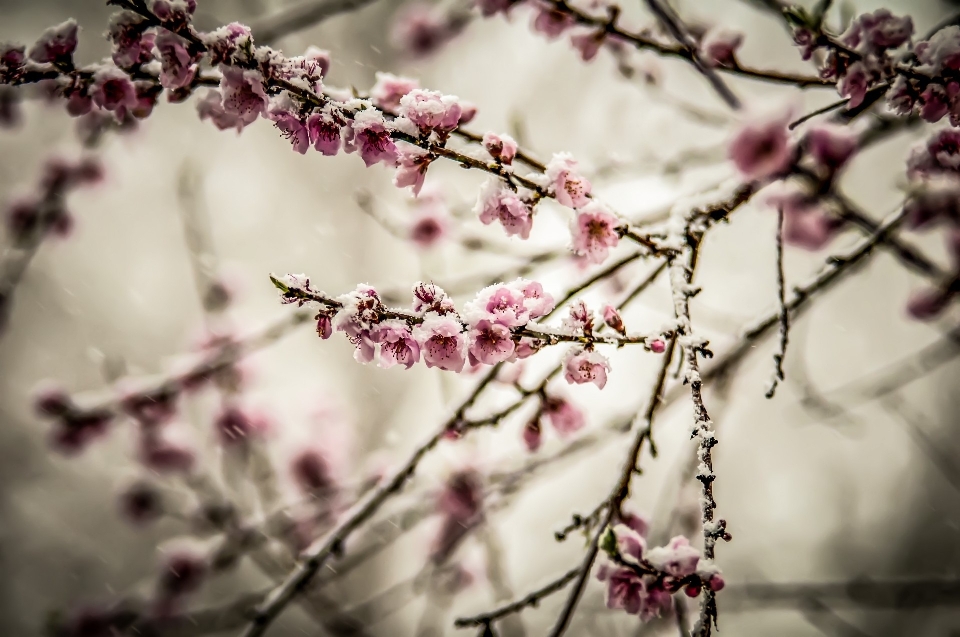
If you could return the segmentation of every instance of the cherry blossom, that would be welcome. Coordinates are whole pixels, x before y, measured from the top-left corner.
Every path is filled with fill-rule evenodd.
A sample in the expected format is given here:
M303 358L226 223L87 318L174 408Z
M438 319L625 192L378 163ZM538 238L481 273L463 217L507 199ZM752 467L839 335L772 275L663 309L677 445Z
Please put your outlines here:
M459 373L464 367L466 360L466 338L462 331L462 326L458 321L449 316L430 316L425 319L423 323L415 328L414 335L420 346L426 366Z
M510 136L505 134L500 135L488 132L483 136L482 143L489 154L497 161L503 164L508 165L512 164L513 160L516 155L518 148L516 141Z
M273 121L275 126L281 131L282 136L288 139L291 143L293 150L301 154L305 154L310 147L310 136L306 124L295 114L282 106L277 106L270 109L267 116Z
M160 78L160 82L163 87L169 89L179 89L190 85L193 80L197 70L194 58L187 49L187 42L179 36L167 30L161 30L155 41L155 46L159 52L162 65Z
M344 140L344 150L349 153L357 151L367 167L382 162L392 165L397 161L398 151L387 127L383 116L375 110L362 110L357 113L347 127L347 134Z
M583 428L586 423L585 415L578 407L567 399L551 396L544 400L542 408L543 416L550 421L553 428L562 436L567 436Z
M543 34L549 39L554 39L562 35L565 31L574 26L575 22L572 16L567 12L558 10L554 5L547 3L534 3L536 13L532 25L533 29Z
M146 63L153 59L152 50L154 45L155 33L146 32L147 25L142 17L130 12L125 11L116 13L112 16L109 24L107 36L114 44L112 59L117 66L123 69L129 69L139 64Z
M373 104L382 109L396 113L400 107L400 99L412 91L419 88L419 82L415 79L393 75L389 73L376 72L376 82L370 92L370 98Z
M134 107L137 103L137 98L134 86L127 75L119 69L106 66L98 70L94 75L90 90L92 101L100 108L111 111Z
M555 196L558 203L571 208L578 208L588 203L592 188L590 182L579 174L577 161L568 153L556 153L548 164L545 175L550 185L550 190Z
M292 459L290 465L290 472L296 486L304 493L316 498L325 498L330 496L337 486L333 477L331 468L327 458L322 452L316 449L306 449L297 453Z
M833 125L818 125L808 130L803 140L804 147L814 162L832 172L838 170L844 166L857 150L857 140L855 135L845 128Z
M728 151L729 157L745 178L752 180L763 180L774 176L787 170L792 163L793 151L787 128L788 117L779 116L751 121L743 126L732 139Z
M740 32L720 27L709 29L700 42L700 50L702 58L707 62L716 66L733 66L735 62L735 54L742 44L744 35Z
M819 250L834 238L843 225L841 221L826 212L816 197L809 194L801 188L793 186L787 186L768 195L766 203L775 208L783 210L784 217L783 226L783 238L786 243L810 250Z
M400 99L400 115L410 120L425 134L435 130L443 134L448 133L458 126L462 113L461 107L457 97L422 89L413 89Z
M597 264L601 263L606 259L610 249L616 247L619 242L619 235L617 229L620 225L620 220L602 204L591 201L577 211L576 215L571 224L571 231L573 239L572 245L574 253L585 258L590 263Z
M41 63L49 63L72 66L72 57L78 45L78 34L79 28L75 20L71 19L57 25L46 29L34 45L29 51L28 55L31 60ZM5 65L9 62L4 58Z
M405 145L398 150L398 165L394 180L394 184L399 188L410 186L414 196L418 196L422 188L427 170L432 160L429 153L411 145Z
M453 302L443 289L435 284L420 282L413 286L413 301L412 308L415 313L421 314L434 313L439 315L454 314L456 311Z
M483 224L488 225L496 221L500 222L508 236L518 236L522 239L528 239L533 223L533 209L518 194L503 185L501 181L496 179L489 179L481 189L478 201L474 210Z
M837 84L838 92L842 97L848 98L848 108L856 108L862 104L866 94L870 80L866 67L862 62L854 62L847 70L845 74Z
M426 250L437 246L449 233L449 222L448 215L442 210L435 206L430 206L422 209L417 217L411 224L409 230L409 239L420 248Z
M227 114L235 115L242 125L238 126L238 130L254 122L259 116L265 112L268 102L263 86L263 78L258 71L238 69L234 67L222 66L220 70L222 75L221 86L223 111Z
M380 344L380 349L378 365L383 368L389 368L395 365L403 365L407 370L420 360L420 345L413 336L410 329L405 322L397 320L389 320L380 323L373 333L373 340Z
M234 22L203 35L202 39L207 48L211 65L228 64L232 61L239 61L249 59L253 44L253 36L248 26Z
M571 37L571 43L575 49L577 49L583 61L588 62L595 58L606 39L606 32L603 30L597 30L592 28L588 31L576 34Z
M599 389L603 389L606 384L610 366L608 360L598 352L581 348L571 348L564 359L564 375L568 383L577 384L594 383Z
M606 304L603 309L602 314L604 322L611 328L621 334L625 334L626 330L621 316L618 310L613 306L609 304Z
M341 134L342 123L336 116L328 112L312 113L307 119L306 123L309 139L316 150L327 156L335 156L339 151L342 143Z
M471 365L482 364L492 365L508 360L514 355L515 346L510 329L504 325L487 320L481 320L471 329L468 335L468 352Z
M539 418L535 417L526 423L522 431L522 439L527 450L532 453L536 452L540 447L542 443L542 430Z

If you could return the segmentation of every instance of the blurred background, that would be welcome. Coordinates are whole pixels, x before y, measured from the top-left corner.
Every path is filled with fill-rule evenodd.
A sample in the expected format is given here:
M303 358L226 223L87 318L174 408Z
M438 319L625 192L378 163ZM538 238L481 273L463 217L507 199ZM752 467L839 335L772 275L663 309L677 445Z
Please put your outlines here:
M48 156L94 154L105 164L105 182L69 196L76 227L69 238L44 242L17 290L0 353L0 634L40 636L50 612L151 591L160 547L188 531L174 515L146 528L133 528L117 512L117 493L143 475L129 428L118 426L79 457L59 456L48 447L48 428L32 411L31 394L39 382L52 379L72 393L101 392L127 378L164 373L212 333L250 332L294 312L280 305L267 274L307 273L314 286L336 296L366 281L406 305L413 282L433 279L463 302L491 280L544 250L561 254L527 274L556 296L590 274L567 255L566 217L551 202L543 203L530 241L520 242L478 222L471 211L482 177L450 165L433 165L423 193L444 208L451 230L434 248L420 249L406 238L425 206L392 185L392 171L364 167L356 156L300 155L263 119L239 135L200 121L192 103L162 104L137 130L107 135L85 151L63 106L29 99L20 126L0 131L0 202L34 190ZM955 311L928 325L910 321L902 308L922 283L887 254L880 255L821 299L793 327L784 383L773 400L763 398L772 370L773 342L760 342L721 393L708 387L707 401L718 429L716 498L734 540L717 548L728 586L718 597L723 635L960 635L960 475L956 460L956 347L943 340ZM530 11L485 20L459 0L428 6L464 21L463 31L431 55L416 56L397 29L410 6L391 0L373 0L362 7L288 32L273 45L294 56L312 44L331 51L330 85L368 90L378 70L418 78L422 85L477 104L472 130L510 133L542 160L561 150L575 154L600 195L628 219L654 218L678 200L709 190L734 174L724 147L740 119L781 107L803 113L838 99L831 89L801 89L730 79L749 114L733 116L688 65L636 52L619 61L606 50L586 65L566 40L550 42L530 29ZM642 407L657 370L657 357L628 348L613 353L608 387L556 385L556 391L585 409L589 425L570 440L549 433L537 455L527 453L520 435L530 411L438 449L409 488L376 518L381 522L430 503L451 472L467 465L488 476L519 472L522 491L498 495L481 528L453 556L474 581L453 597L448 584L418 580L438 525L429 515L375 556L324 589L331 607L353 618L338 625L292 607L270 634L454 634L453 617L485 611L550 581L580 561L583 539L553 540L574 512L587 514L613 485L628 438L612 427ZM419 366L409 371L358 365L346 340L319 341L308 322L243 361L242 401L271 422L265 443L286 497L295 498L287 466L303 445L323 446L342 485L355 485L403 460L476 381ZM708 235L697 279L704 291L693 301L693 322L719 354L736 344L743 326L776 307L775 214L756 200ZM697 485L690 486L689 403L681 398L660 412L657 459L644 456L630 503L651 518L655 536L696 535ZM748 66L810 73L781 24L760 6L734 0L673 3L691 23L726 26L746 34L739 58ZM95 1L2 0L0 40L31 44L46 27L75 16L82 28L78 60L90 63L110 54L103 34L111 9ZM930 126L901 131L859 155L842 179L841 189L876 220L890 213L902 199L905 157ZM570 635L677 634L671 622L647 623L603 607L603 585L591 580ZM199 0L200 28L236 21L265 26L297 4L279 0ZM174 427L212 467L217 463L212 426L215 396L188 396ZM919 34L959 7L935 0L855 1L834 6L831 20L884 7L912 15ZM206 587L197 605L222 603L269 586L272 576L244 563ZM662 279L623 315L630 329L655 330L673 317L667 281ZM858 239L851 231L818 254L787 248L787 284L798 285ZM499 627L504 635L544 634L555 619L563 593ZM596 308L646 276L654 265L638 261L584 296ZM202 294L214 279L233 293L225 312L205 315ZM628 2L622 24L635 29L655 23L639 2ZM946 264L942 237L930 232L909 239ZM559 351L525 365L521 378L533 380L558 359ZM512 396L504 386L479 408L492 410ZM527 465L535 458L551 459L532 474ZM157 478L173 493L184 490L173 481Z

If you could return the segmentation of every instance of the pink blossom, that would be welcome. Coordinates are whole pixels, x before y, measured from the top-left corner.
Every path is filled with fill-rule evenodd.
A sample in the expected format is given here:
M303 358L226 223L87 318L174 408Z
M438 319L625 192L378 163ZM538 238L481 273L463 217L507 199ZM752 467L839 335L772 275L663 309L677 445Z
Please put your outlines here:
M617 309L613 306L609 304L604 306L602 314L604 322L610 327L621 334L625 334L626 330L621 316Z
M234 61L246 61L252 52L253 40L250 28L237 22L233 22L203 35L202 39L207 48L207 52L212 65L228 64Z
M462 371L465 363L466 337L462 332L462 325L449 316L430 316L420 325L416 328L414 333L423 353L424 361L428 367L437 367L441 369L458 373Z
M329 50L321 49L312 45L307 48L303 56L317 65L317 69L322 77L328 74L332 62Z
M939 221L945 220L955 224L960 222L960 181L951 177L940 177L927 180L922 183L921 187L911 194L904 206L908 226L913 229L918 229Z
M419 82L411 78L396 76L390 73L376 72L377 81L370 91L371 102L379 108L392 112L397 112L400 107L401 98L419 87Z
M60 417L65 416L74 409L73 401L63 388L49 381L45 381L33 390L32 395L33 409L38 415L48 417Z
M744 35L740 32L722 28L712 28L705 34L700 43L701 58L707 63L716 66L733 66L735 62L735 54L742 44Z
M499 180L493 179L487 181L481 189L478 201L474 210L483 224L488 225L496 221L500 222L508 236L516 235L523 239L528 239L533 224L533 212L530 206L514 192L504 186Z
M441 242L449 232L447 215L434 207L430 207L423 210L410 226L409 237L418 247L425 250L432 248Z
M599 264L605 260L610 249L616 247L619 242L619 235L617 231L621 221L601 204L596 202L590 202L578 211L571 225L574 253L585 258L590 263Z
M122 71L114 67L104 66L94 74L90 90L93 102L102 109L110 111L115 111L127 108L131 108L137 104L137 98L134 86L127 75Z
M607 583L606 602L607 608L612 610L619 609L625 610L629 614L638 614L641 610L646 589L643 579L632 569L625 567L615 567L604 564L598 571L598 579Z
M475 117L478 111L477 106L471 102L465 100L460 102L461 110L461 114L457 125L465 125L472 121Z
M920 95L920 117L926 121L933 123L937 122L945 116L949 111L949 107L950 99L945 89L942 85L935 83L929 83Z
M161 64L160 84L166 89L179 89L189 86L192 82L197 70L193 57L187 49L187 42L179 36L167 30L161 30L155 41L155 45L160 54Z
M414 89L400 99L400 115L410 120L425 134L435 130L442 134L448 133L457 127L461 117L462 111L457 97L422 89Z
M179 27L186 26L196 9L196 0L150 0L149 5L150 11L165 25L174 30Z
M433 313L441 315L451 314L455 314L455 306L450 298L442 288L432 283L418 282L413 288L413 301L412 308L415 313L422 314Z
M847 128L834 125L818 125L809 130L804 139L804 145L811 158L818 164L824 167L829 171L835 171L844 166L857 150L857 140L856 135L850 132Z
M51 63L72 66L72 57L78 45L78 26L75 20L70 19L64 22L45 30L29 52L29 58L38 63Z
M328 498L335 489L336 485L329 462L323 453L316 449L307 449L297 453L291 461L290 472L297 487L304 493L316 498Z
M234 67L220 66L222 77L220 86L223 97L223 109L226 113L235 115L244 126L253 123L259 116L265 112L268 102L263 86L263 77L258 71L238 69Z
M24 46L4 42L0 42L0 82L5 83L10 83L19 78L24 68L24 64L26 59Z
M916 102L917 96L915 91L908 81L902 76L898 75L894 81L891 87L887 92L886 97L888 106L896 113L901 116L905 116L912 113Z
M577 384L594 383L599 389L603 389L607 381L607 375L610 370L609 362L604 356L594 350L586 350L582 348L572 348L566 355L564 360L565 378L569 384Z
M348 127L343 149L348 153L358 151L366 166L369 167L377 163L382 162L392 165L397 161L398 151L382 116L379 112L371 109L357 112Z
M486 320L481 320L470 331L468 335L468 352L471 365L480 363L491 365L508 360L514 355L515 346L510 329L503 325Z
M624 506L622 506L618 517L621 522L641 537L646 539L650 526L650 522L645 516L633 512Z
M879 54L888 49L896 48L908 41L913 33L914 28L911 17L907 16L900 18L894 16L886 9L880 9L872 13L864 13L856 18L841 38L844 44L862 52Z
M925 144L915 148L911 153L907 162L907 175L912 178L933 176L939 174L945 174L953 176L960 174L960 131L950 128L944 128L932 134Z
M921 321L927 321L932 320L939 316L945 310L949 303L951 295L940 289L936 288L925 288L911 295L907 305L907 312L913 319Z
M786 171L792 163L793 150L788 134L786 116L748 122L735 135L728 149L728 155L745 178L752 180L763 180Z
M55 422L50 434L50 442L56 451L65 455L75 455L83 451L89 444L105 435L112 421L112 416L104 411L87 414L76 414L68 413L61 417Z
M569 307L569 316L563 320L563 327L573 334L592 334L594 323L593 311L588 308L583 300L577 300Z
M559 204L572 208L578 208L588 203L592 188L591 183L578 173L578 164L569 153L556 153L546 167L546 177L550 185L550 189Z
M586 423L584 413L575 405L566 399L550 396L543 401L542 413L550 422L554 429L562 436L567 436L583 428Z
M333 319L333 326L335 330L344 332L347 337L357 348L354 355L355 359L359 362L366 363L372 361L375 351L375 342L373 338L373 334L380 319L380 314L383 309L379 296L374 288L364 285L359 285L354 291L336 298L343 305Z
M542 429L538 418L534 418L527 422L523 429L522 436L523 441L528 451L532 453L537 451L540 447L542 443Z
M927 40L918 42L914 48L914 52L921 64L919 71L932 76L940 76L944 69L956 70L960 69L960 26L951 25L939 30Z
M659 339L652 339L648 345L651 351L658 354L662 354L665 350L666 346L663 340Z
M675 536L666 546L650 549L647 553L647 558L657 569L680 579L696 573L700 557L699 551L690 545L689 540L683 536Z
M112 16L109 24L107 36L113 43L114 47L112 57L115 64L122 69L128 69L150 61L154 44L155 34L145 32L148 26L143 18L131 12L124 11L116 13Z
M571 44L578 50L583 61L588 62L592 60L598 53L606 38L606 31L593 29L576 35L571 36Z
M516 155L518 148L516 141L510 136L505 134L499 135L488 132L483 135L482 143L484 147L493 158L500 163L507 165L512 164L513 160Z
M843 222L825 213L818 200L799 188L789 186L768 196L766 203L775 208L784 210L783 238L786 243L810 250L818 250L827 244L837 234Z
M321 311L316 317L316 331L319 337L325 340L329 339L332 335L332 319L330 315Z
M855 62L849 66L845 74L840 80L837 85L840 96L849 99L847 107L852 109L857 107L863 102L870 81L865 65L861 62Z
M293 150L301 154L305 154L310 146L310 142L309 133L305 124L298 116L282 107L276 107L269 111L268 116L274 123L277 128L281 131L282 136L286 138L291 142Z
M239 132L244 128L245 124L240 117L234 113L229 113L225 111L222 102L222 98L219 92L215 90L209 90L197 101L197 109L201 120L205 120L210 119L219 130L225 130L233 128Z
M412 334L410 329L405 322L398 320L389 320L380 323L373 333L373 341L380 343L380 353L378 365L383 368L389 368L395 365L402 365L409 370L420 358L420 348L419 344Z
M569 12L559 11L554 5L546 3L537 3L535 6L536 14L532 24L533 30L542 33L549 39L555 39L568 29L574 26L575 21Z
M339 151L341 144L341 134L342 122L335 116L327 112L312 113L308 118L306 124L309 138L316 150L327 156L335 156Z
M429 153L417 147L408 144L398 151L399 155L397 171L394 178L394 184L399 188L411 186L413 195L418 196L422 188L426 173L432 159Z
M529 313L530 319L536 319L550 313L555 307L555 301L551 294L545 292L540 282L518 279L510 284L520 290L524 296L524 305Z

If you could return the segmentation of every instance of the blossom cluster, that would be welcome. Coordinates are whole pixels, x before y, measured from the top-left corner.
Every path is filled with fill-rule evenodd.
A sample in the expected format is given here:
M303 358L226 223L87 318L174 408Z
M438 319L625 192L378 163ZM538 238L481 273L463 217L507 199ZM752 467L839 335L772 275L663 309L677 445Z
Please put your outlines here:
M795 23L794 40L800 48L803 59L810 59L817 50L826 50L820 69L820 77L836 81L839 94L848 99L848 108L857 108L864 102L868 89L894 81L898 75L904 73L904 68L897 50L910 41L914 28L911 17L896 17L885 9L879 9L871 13L865 13L854 19L845 32L835 39L824 33L822 29L822 16L813 17L802 11L792 11L787 14Z
M613 337L597 335L593 330L593 315L582 302L575 303L560 329L545 329L533 321L553 312L555 301L538 282L521 279L484 288L458 312L451 298L436 284L420 282L413 287L413 302L410 310L388 309L373 287L361 284L352 292L333 298L313 289L306 275L287 275L281 279L270 277L280 293L282 303L310 304L319 305L316 316L318 336L326 340L336 331L342 332L355 347L354 357L358 362L368 363L376 359L380 367L387 368L399 365L409 369L422 359L427 366L454 372L483 365L492 365L527 358L546 346L566 342L575 343L564 357L564 378L571 384L594 384L601 389L606 385L610 364L594 347L601 343L617 345L640 344L650 351L661 353L665 350L662 334L652 336L626 335ZM557 407L555 417L569 422L558 426L562 429L574 429L569 423L573 416ZM614 310L607 310L604 316L622 329L622 320Z
M37 192L9 203L6 208L5 219L8 234L15 245L28 245L48 234L62 237L68 235L73 226L73 218L66 206L65 199L70 192L78 188L100 182L103 177L103 167L96 159L86 158L71 160L57 157L48 161L44 168Z
M609 560L598 569L597 578L607 584L606 604L609 609L621 609L630 614L637 615L644 621L672 612L672 594L682 590L688 597L697 597L705 587L714 592L724 588L724 580L716 566L702 559L700 552L683 536L674 537L666 546L648 548L646 541L647 524L639 516L629 516L613 527L607 529L600 545Z
M960 227L960 131L949 128L934 132L928 140L914 148L907 161L907 175L910 180L908 198L905 204L906 225L913 229L927 230L940 226L947 227L946 240L952 262L953 280L918 292L908 304L908 311L915 319L930 320L940 315L960 290Z

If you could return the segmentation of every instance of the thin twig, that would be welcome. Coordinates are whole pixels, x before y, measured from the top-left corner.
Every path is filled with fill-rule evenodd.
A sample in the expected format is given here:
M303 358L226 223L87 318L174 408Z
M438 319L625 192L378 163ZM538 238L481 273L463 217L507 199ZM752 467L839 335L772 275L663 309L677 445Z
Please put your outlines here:
M789 338L789 312L786 305L785 287L783 236L784 213L782 206L778 210L778 217L776 239L777 281L777 290L780 313L779 319L780 335L779 351L774 354L774 375L769 388L765 397L769 399L774 397L779 382L784 380L784 370L783 366Z
M700 56L697 43L687 29L678 15L667 5L660 0L646 0L646 4L658 19L674 38L685 50L689 59L693 65L708 81L724 101L734 110L738 110L742 107L740 101L711 65L705 62Z

